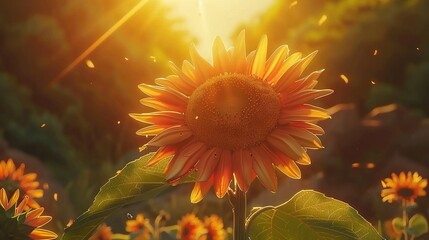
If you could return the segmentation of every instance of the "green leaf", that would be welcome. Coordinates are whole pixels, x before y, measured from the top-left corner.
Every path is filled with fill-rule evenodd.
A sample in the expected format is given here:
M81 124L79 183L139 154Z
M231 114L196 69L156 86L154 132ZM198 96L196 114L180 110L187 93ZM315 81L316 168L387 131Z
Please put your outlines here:
M428 232L428 223L426 219L423 215L419 214L417 214L410 218L409 223L408 233L415 237L418 237Z
M153 154L153 152L127 164L120 173L110 179L106 184L102 186L93 203L86 212L79 216L69 228L65 229L65 233L62 237L63 240L80 240L89 238L96 227L104 221L111 214L117 210L127 205L143 202L156 196L167 189L172 188L165 180L163 172L165 167L171 158L169 157L162 160L154 166L150 167L145 166L147 162ZM190 182L190 178L181 182Z
M264 240L299 239L306 240L310 239L315 240L325 240L339 239L343 240L350 239L371 240L382 239L373 226L368 222L354 209L346 203L325 196L321 193L310 190L305 190L298 193L285 203L269 210L263 211L250 222L248 231L249 235L252 240Z
M392 220L392 224L394 231L398 233L402 233L404 229L403 219L398 217L397 217L393 219Z

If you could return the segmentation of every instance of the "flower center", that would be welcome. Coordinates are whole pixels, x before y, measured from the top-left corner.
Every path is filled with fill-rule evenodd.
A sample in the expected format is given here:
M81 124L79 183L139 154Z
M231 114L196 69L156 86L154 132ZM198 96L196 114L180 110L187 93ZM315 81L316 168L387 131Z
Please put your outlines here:
M255 77L241 74L226 74L211 78L197 88L192 94L189 101L185 115L187 124L197 138L211 147L219 147L233 150L255 145L265 140L266 136L271 132L276 125L280 111L280 105L278 96L271 86Z
M410 199L414 194L414 190L413 190L409 188L400 188L402 189L398 189L397 192L398 195L405 199Z

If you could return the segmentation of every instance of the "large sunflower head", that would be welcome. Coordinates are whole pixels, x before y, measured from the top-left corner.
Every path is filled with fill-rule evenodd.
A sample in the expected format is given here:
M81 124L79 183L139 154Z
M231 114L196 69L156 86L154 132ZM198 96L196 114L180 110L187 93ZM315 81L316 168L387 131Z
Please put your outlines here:
M21 196L23 197L17 200L21 201L24 196L28 196L28 199L26 209L33 208L38 208L41 206L33 199L43 197L43 190L38 188L40 184L37 180L36 182L37 174L35 173L30 173L24 174L25 168L25 164L21 164L17 169L15 164L12 159L4 160L0 161L0 188L4 188L8 195L12 195L18 189L22 192Z
M300 76L313 58L316 51L303 58L300 52L290 55L287 45L280 46L267 60L267 37L263 36L256 50L247 55L244 31L237 37L234 47L227 50L219 37L213 44L213 62L209 63L200 56L193 46L190 50L192 62L184 61L181 68L172 63L171 68L174 74L164 78L155 79L156 86L142 84L138 86L148 97L141 100L142 104L155 109L153 113L131 114L132 118L150 125L139 130L137 134L144 136L154 136L146 145L160 148L149 162L149 166L156 163L164 157L174 155L165 170L166 179L174 184L189 173L196 171L196 182L191 195L191 202L199 202L212 186L220 199L225 195L233 176L241 190L246 191L256 176L266 188L274 192L277 188L276 168L291 178L300 179L301 173L297 164L306 165L310 164L310 159L305 150L312 148L317 149L323 147L317 135L325 133L315 122L331 117L324 109L308 104L313 100L330 94L332 90L318 90L314 89L322 70L313 72L307 76Z
M29 199L26 195L22 201L18 201L19 197L19 190L15 191L10 199L5 189L1 187L0 192L0 239L38 239L43 240L56 239L58 236L54 232L40 228L51 221L52 217L48 216L41 216L45 208L38 208L31 210L25 210Z
M417 197L426 195L425 189L427 185L427 179L424 179L416 172L413 173L409 172L406 175L405 172L402 172L398 175L394 173L391 174L392 178L387 178L381 182L383 187L381 193L382 201L391 203L395 200L408 204L413 204Z
M193 214L186 214L186 215L182 217L182 219L178 222L179 230L177 234L177 238L183 240L197 240L204 232L204 226L200 219Z
M206 217L204 220L204 227L206 228L207 232L200 240L222 240L226 239L226 232L224 229L224 225L222 219L221 219L216 215L211 215L210 217Z

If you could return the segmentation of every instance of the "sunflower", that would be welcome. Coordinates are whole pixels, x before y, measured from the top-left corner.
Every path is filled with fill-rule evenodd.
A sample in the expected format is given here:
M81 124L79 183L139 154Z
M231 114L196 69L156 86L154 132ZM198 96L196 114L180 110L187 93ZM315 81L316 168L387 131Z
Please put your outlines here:
M53 232L45 229L40 229L53 218L49 216L41 216L45 208L38 208L25 211L25 208L28 203L29 197L25 196L18 204L19 194L19 190L15 191L9 201L6 190L3 187L0 191L0 239L35 239L44 240L55 239L59 236Z
M204 227L205 227L207 231L208 232L199 239L201 240L222 240L226 239L226 233L224 229L223 221L219 217L215 215L211 215L210 217L206 217L204 221Z
M178 222L179 230L177 234L177 238L183 240L197 240L204 232L204 228L203 224L200 219L193 214L186 214L186 215L182 217L182 219Z
M174 155L165 170L166 180L173 184L196 170L196 180L191 196L191 202L199 202L213 186L218 198L224 197L232 179L235 179L240 189L246 192L256 176L267 189L275 192L278 184L274 166L289 177L298 179L302 176L297 164L306 165L310 164L310 159L306 152L308 148L322 148L321 142L317 136L324 133L323 129L314 123L330 117L325 109L308 104L309 101L331 94L332 90L318 90L314 89L322 70L314 72L307 76L301 77L302 73L316 54L316 51L303 58L300 52L288 56L289 52L287 45L280 46L266 61L267 49L267 37L263 36L256 50L247 55L244 30L235 40L235 47L226 50L222 41L218 36L213 44L213 64L208 63L199 55L194 45L190 50L192 62L184 61L181 69L171 62L170 66L175 75L155 80L157 86L142 84L138 85L142 92L149 96L141 100L142 104L158 111L131 115L134 119L150 125L137 131L138 136L155 136L145 145L159 148L147 165L153 165L165 157Z
M30 208L40 208L40 205L33 199L43 197L43 190L38 188L40 184L38 181L35 181L37 177L37 173L30 173L24 174L25 168L25 164L21 164L17 169L12 159L8 159L7 161L4 160L0 161L0 188L4 188L8 195L12 194L18 189L22 192L22 196L28 196L27 206L25 208L26 210ZM22 197L17 200L22 201Z
M150 224L148 220L144 218L143 214L137 214L136 219L134 220L127 220L126 223L126 231L130 233L134 236L133 239L139 240L150 239L151 232L153 232L152 226Z
M406 175L405 172L402 172L398 175L394 173L391 174L392 178L387 178L383 181L381 181L383 188L381 192L382 201L391 203L395 200L400 201L406 204L413 204L416 198L420 196L425 196L427 192L423 189L427 186L427 179L424 179L416 172L413 173L409 172Z
M103 223L104 224L99 225L96 230L95 233L87 240L112 240L112 231L111 227L110 227Z

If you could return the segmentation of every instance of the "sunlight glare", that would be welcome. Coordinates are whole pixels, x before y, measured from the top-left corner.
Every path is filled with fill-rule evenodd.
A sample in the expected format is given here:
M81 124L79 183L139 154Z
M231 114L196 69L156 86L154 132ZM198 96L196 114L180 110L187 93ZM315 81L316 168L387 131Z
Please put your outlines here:
M327 15L322 15L318 22L318 25L321 26L327 19Z

